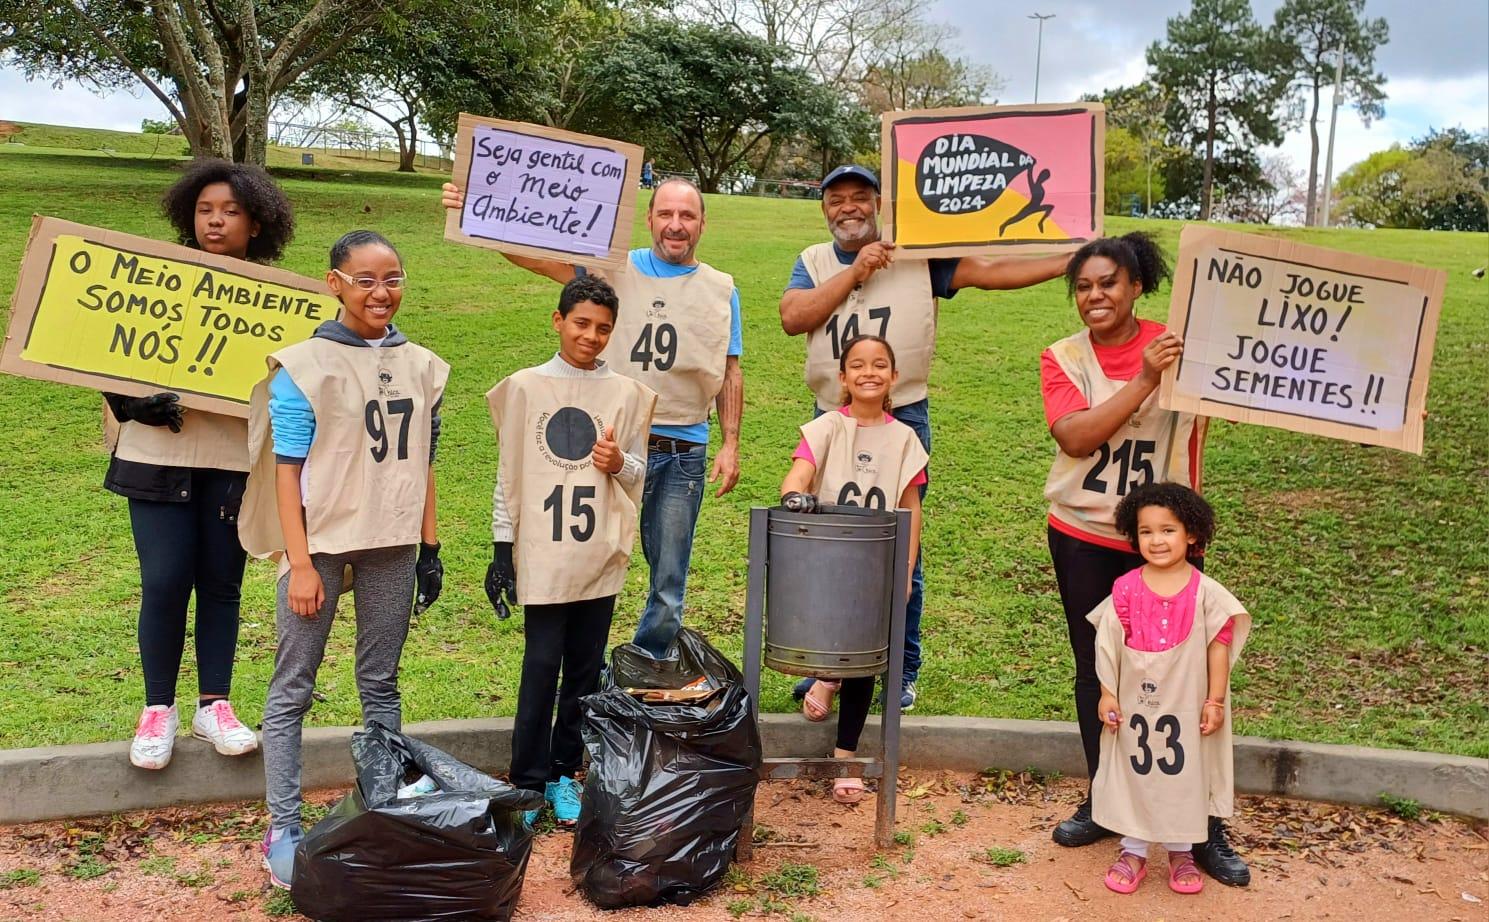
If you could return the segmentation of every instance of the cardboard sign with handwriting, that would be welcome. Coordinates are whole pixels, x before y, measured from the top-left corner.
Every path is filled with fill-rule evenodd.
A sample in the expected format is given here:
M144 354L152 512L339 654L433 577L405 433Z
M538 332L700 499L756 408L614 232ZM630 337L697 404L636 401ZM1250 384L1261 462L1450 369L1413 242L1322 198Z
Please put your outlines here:
M163 242L36 215L22 263L0 365L5 373L135 396L167 390L179 393L182 406L246 418L251 389L265 374L265 358L271 352L308 338L319 324L338 315L340 305L323 283L279 269Z
M1161 407L1421 453L1427 387L1446 274L1439 270L1296 243L1274 237L1237 233L1204 226L1188 226L1182 229L1168 327L1185 341L1182 357L1164 374L1159 403Z
M630 242L643 149L632 144L536 125L460 114L452 181L465 191L464 208L447 212L445 239L522 255L596 267L618 268L624 265Z

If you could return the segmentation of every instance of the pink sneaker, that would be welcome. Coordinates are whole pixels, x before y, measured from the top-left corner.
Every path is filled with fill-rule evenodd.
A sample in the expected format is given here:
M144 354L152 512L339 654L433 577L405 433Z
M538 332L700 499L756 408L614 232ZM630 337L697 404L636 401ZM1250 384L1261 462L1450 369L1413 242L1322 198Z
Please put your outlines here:
M255 734L238 720L228 700L224 698L214 700L209 704L196 710L192 723L192 736L211 743L219 754L230 756L242 755L257 749L258 743Z
M174 704L170 706L157 705L144 708L138 721L134 738L130 748L130 760L133 765L144 769L157 770L165 768L171 760L175 738L179 729L179 720L177 708Z

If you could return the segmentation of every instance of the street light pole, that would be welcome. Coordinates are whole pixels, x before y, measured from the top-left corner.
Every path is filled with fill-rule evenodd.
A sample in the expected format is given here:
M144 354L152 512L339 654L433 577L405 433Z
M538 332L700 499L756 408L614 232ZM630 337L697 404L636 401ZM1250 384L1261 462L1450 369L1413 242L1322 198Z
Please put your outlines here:
M1045 20L1055 18L1056 14L1042 14L1036 13L1028 16L1028 18L1039 20L1036 56L1036 70L1034 92L1034 102L1038 103L1038 96L1040 69L1042 53L1042 28Z
M1329 227L1330 217L1333 160L1338 111L1343 101L1342 90L1342 80L1345 50L1342 44L1337 52L1336 74L1327 152L1320 226Z

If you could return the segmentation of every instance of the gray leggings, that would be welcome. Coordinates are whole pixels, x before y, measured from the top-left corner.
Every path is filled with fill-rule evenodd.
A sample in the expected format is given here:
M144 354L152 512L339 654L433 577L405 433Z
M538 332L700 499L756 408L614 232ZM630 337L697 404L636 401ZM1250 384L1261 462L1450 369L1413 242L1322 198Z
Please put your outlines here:
M401 699L397 681L399 664L410 621L415 582L416 546L406 545L354 551L341 554L313 554L312 562L324 585L325 601L315 618L299 617L288 608L288 572L280 578L277 591L277 651L262 722L262 734L268 806L274 828L299 825L301 802L301 742L303 721L311 706L317 671L322 661L343 586L344 565L351 564L354 576L352 590L356 615L355 671L364 724L374 720L397 730L401 725Z

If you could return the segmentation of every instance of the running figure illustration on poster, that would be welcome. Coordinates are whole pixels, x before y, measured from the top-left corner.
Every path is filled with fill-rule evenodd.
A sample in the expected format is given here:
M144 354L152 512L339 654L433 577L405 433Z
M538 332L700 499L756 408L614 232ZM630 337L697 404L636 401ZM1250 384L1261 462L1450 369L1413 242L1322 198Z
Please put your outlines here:
M883 116L883 174L886 180L885 237L893 239L899 253L917 258L944 258L1000 252L1067 252L1102 234L1104 110L1098 102L1063 105L979 107L888 113Z

